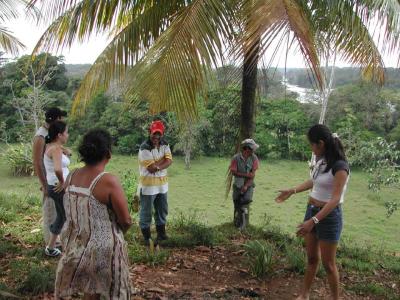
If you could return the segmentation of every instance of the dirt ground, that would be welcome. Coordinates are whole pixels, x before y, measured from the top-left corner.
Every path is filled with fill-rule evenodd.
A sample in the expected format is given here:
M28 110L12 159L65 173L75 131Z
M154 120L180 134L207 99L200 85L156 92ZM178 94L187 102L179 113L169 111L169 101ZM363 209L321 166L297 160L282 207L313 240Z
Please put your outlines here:
M134 299L138 300L145 299L263 299L295 299L301 285L302 277L297 276L282 272L264 280L258 280L250 275L243 264L243 251L232 252L223 247L208 248L200 245L194 249L186 249L174 250L165 265L154 267L139 264L131 267L131 271L134 290ZM317 278L313 286L311 299L329 299L329 290L326 281ZM342 292L343 299L373 299L366 297L362 297Z
M132 282L132 295L134 300L143 300L206 299L270 299L275 300L295 299L298 295L302 282L303 277L297 274L286 271L277 267L274 269L273 276L267 276L262 280L257 279L250 274L245 264L244 250L234 251L228 247L222 246L211 247L199 246L192 249L178 248L173 248L166 263L161 265L152 267L144 264L132 264L130 271ZM329 289L326 279L316 278L311 291L311 299L329 299ZM355 278L341 273L341 295L343 300L374 299L381 299L373 296L360 296L344 290L343 286L348 283L354 283ZM52 294L43 294L31 299L40 300L54 299Z

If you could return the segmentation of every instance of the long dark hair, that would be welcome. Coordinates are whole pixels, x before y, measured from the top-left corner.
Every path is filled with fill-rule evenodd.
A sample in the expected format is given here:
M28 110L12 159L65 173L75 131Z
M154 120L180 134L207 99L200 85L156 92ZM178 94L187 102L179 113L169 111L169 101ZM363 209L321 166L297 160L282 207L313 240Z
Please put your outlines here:
M83 139L78 149L81 159L85 164L90 165L95 165L101 161L105 158L110 158L112 143L112 139L108 131L101 129L92 129L84 135Z
M67 127L67 125L65 122L61 121L58 120L51 123L49 127L48 134L45 139L45 142L48 143L55 141L58 136L58 134L60 134L64 133Z
M341 160L346 161L346 158L343 146L340 140L337 136L334 136L327 126L320 124L312 126L309 130L307 134L308 139L310 143L317 144L322 140L325 145L325 152L324 156L327 163L327 166L324 172L328 172L332 167L336 161Z

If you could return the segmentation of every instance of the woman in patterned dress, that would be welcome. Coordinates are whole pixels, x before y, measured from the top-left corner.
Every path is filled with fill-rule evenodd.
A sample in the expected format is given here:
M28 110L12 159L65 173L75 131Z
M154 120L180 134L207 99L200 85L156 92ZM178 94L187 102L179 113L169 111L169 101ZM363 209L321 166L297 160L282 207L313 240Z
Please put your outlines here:
M111 157L111 138L108 132L100 129L94 129L85 135L79 149L80 156L85 166L72 172L67 180L64 199L66 221L61 234L64 252L58 264L55 287L55 299L61 299L80 293L84 293L84 299L100 299L100 295L105 299L130 299L130 284L127 251L123 233L127 231L132 222L128 210L127 201L122 188L116 177L103 171Z

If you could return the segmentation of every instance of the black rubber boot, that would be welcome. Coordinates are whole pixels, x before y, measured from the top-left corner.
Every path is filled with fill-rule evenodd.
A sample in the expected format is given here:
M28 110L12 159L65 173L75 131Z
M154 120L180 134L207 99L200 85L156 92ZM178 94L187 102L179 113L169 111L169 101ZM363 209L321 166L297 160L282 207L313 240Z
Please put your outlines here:
M165 225L158 225L156 226L157 236L157 240L158 242L161 241L167 240L168 238L166 234L166 232Z
M248 207L244 207L246 206L242 207L241 208L241 223L240 230L242 231L246 229L246 228L249 224L249 211Z
M241 216L241 210L237 207L235 207L234 210L234 216L233 221L234 225L236 228L240 228L242 223Z
M141 228L141 230L144 240L145 245L148 246L150 245L151 234L150 227L146 228Z

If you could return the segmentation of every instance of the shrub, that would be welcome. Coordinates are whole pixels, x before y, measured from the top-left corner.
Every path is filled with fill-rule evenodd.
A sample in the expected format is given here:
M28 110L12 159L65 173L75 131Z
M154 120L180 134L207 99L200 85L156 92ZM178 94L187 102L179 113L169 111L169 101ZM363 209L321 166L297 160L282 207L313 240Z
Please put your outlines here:
M131 212L138 212L139 210L139 200L137 196L136 195L137 191L138 183L137 177L133 171L130 170L122 174L122 186L124 190L126 196L128 200L128 205L130 213Z
M16 145L9 145L5 152L2 153L3 158L8 164L14 176L28 176L26 175L33 176L34 172L32 160L32 144L25 144L21 143Z
M140 134L134 134L131 134L121 137L118 139L117 152L121 154L132 154L137 153L138 149L139 149L140 143L142 138Z
M255 240L247 242L244 246L245 248L245 256L247 257L247 261L249 265L250 270L253 275L259 278L271 273L273 268L274 261L273 259L274 249L273 245L264 241Z

